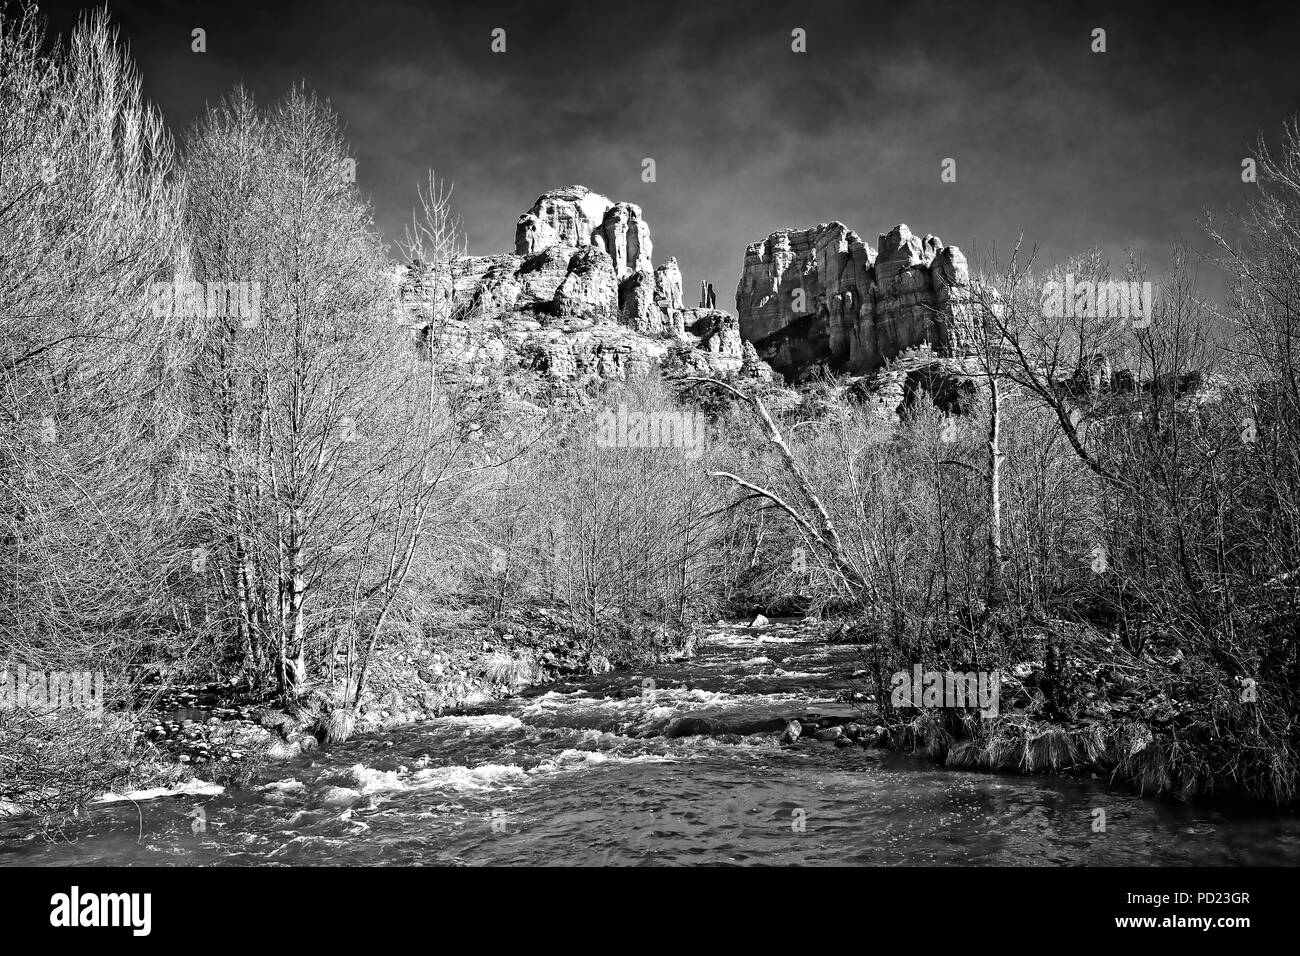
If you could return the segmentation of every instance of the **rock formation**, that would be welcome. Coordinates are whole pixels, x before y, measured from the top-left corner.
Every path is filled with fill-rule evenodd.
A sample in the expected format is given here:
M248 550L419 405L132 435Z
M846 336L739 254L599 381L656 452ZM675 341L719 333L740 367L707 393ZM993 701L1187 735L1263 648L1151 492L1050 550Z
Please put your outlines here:
M964 256L956 246L945 246L936 236L917 237L903 224L880 236L878 253L842 223L834 222L807 229L782 229L747 247L736 298L741 334L766 361L793 381L816 367L861 374L873 372L903 352L926 343L942 358L960 358L967 352L972 316L968 272Z
M569 249L593 247L610 255L619 280L639 271L652 271L652 245L649 229L643 218L640 207L634 204L613 201L582 186L576 185L549 191L538 198L532 208L520 216L516 229L516 256L526 257L557 245Z
M514 363L570 388L587 381L643 374L657 364L708 374L737 373L770 380L772 371L742 341L737 318L712 309L684 309L682 276L675 257L655 268L650 230L638 205L613 201L580 185L546 191L518 220L514 254L459 257L440 267L414 264L401 275L402 305L425 353L461 365L483 362L501 365Z
M683 298L682 277L675 257L671 257L667 263L655 268L655 287L658 295L657 302L666 312L681 310L684 306Z

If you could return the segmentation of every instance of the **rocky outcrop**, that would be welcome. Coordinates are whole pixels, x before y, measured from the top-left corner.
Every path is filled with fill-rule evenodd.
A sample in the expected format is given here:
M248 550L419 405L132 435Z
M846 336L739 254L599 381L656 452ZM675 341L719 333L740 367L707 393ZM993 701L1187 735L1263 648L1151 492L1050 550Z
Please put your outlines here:
M440 267L414 263L400 275L402 305L424 355L462 367L477 364L516 365L537 372L545 379L575 388L588 380L626 378L662 364L704 374L741 374L771 380L771 371L742 340L736 318L717 310L683 308L683 279L675 257L655 268L650 230L638 205L613 201L580 185L545 192L517 221L515 254L459 257Z
M575 185L549 191L538 198L531 209L520 216L516 230L516 255L525 257L557 245L569 248L595 247L610 254L619 280L636 271L652 271L652 245L649 228L643 219L640 207L630 203L613 201L580 185Z
M516 232L516 255L526 256L557 244L575 248L591 245L597 232L603 230L606 215L614 204L609 199L582 186L572 186L552 190L540 196L531 209L520 215Z
M656 268L654 277L657 294L656 303L666 312L670 313L675 310L680 310L684 307L682 283L682 277L675 257L671 257L667 263Z
M626 278L619 287L619 297L620 319L623 324L645 335L657 335L668 332L674 321L656 302L656 289L654 273L646 271L636 271Z
M630 203L615 203L606 214L603 227L605 245L613 259L621 279L631 273L652 271L652 245L648 227L642 218L640 207Z
M738 319L728 313L713 309L687 309L685 315L689 317L687 327L699 340L699 347L707 352L723 356L741 355L742 343Z
M842 223L834 222L807 229L782 229L747 247L737 294L737 309L742 338L755 344L759 356L794 381L816 367L861 374L872 372L908 349L927 344L942 356L961 357L968 349L972 314L968 268L960 250L931 235L919 238L901 224L879 238L878 252Z
M618 284L615 264L609 255L597 247L590 246L578 250L569 259L564 277L552 297L555 315L563 317L584 315L593 311L607 308L608 304L618 299Z
M849 398L871 408L879 418L892 424L897 424L904 410L922 401L934 405L946 413L963 415L972 413L985 396L984 381L977 361L971 356L956 358L941 355L924 343L917 347L908 349L891 359L888 365L872 374L852 380L848 386Z

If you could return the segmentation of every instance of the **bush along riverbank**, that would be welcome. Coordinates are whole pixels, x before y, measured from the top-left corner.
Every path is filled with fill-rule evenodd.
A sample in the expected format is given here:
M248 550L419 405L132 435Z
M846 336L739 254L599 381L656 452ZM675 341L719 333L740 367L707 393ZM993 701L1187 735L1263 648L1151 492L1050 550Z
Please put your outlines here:
M662 731L667 737L775 734L781 745L882 748L927 758L952 769L1090 778L1133 788L1145 796L1186 801L1225 799L1280 805L1297 803L1295 737L1269 729L1289 726L1279 708L1263 698L1273 692L1267 683L1240 679L1204 666L1195 666L1180 652L1151 641L1138 653L1098 625L1053 621L1048 628L998 644L1022 650L1009 667L974 671L935 657L921 664L878 642L864 640L861 623L802 623L829 643L855 645L859 664L839 698L853 713L828 714L798 711L763 717L702 713L675 716Z
M1097 624L1056 621L1036 632L998 645L1020 648L1010 665L982 672L931 660L919 665L870 642L861 644L863 668L856 673L852 698L865 710L862 723L883 728L870 743L926 756L949 767L974 770L1089 776L1133 787L1143 794L1186 801L1225 798L1281 805L1297 803L1297 726L1283 706L1290 695L1267 679L1246 678L1208 657L1188 655L1173 643L1149 638L1139 650ZM984 687L975 681L985 675L996 681L993 701L971 699ZM836 636L853 640L853 628L840 626Z

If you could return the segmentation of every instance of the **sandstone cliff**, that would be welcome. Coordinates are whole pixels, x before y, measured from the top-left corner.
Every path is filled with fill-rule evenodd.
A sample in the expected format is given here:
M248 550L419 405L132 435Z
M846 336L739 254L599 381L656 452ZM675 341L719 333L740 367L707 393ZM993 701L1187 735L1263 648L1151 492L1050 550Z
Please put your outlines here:
M638 205L611 200L576 184L544 193L518 220L514 254L458 257L442 267L411 265L401 277L401 301L425 351L455 363L517 364L569 389L596 379L616 379L644 373L656 365L715 374L736 373L770 380L771 372L751 347L745 349L736 318L716 310L683 308L682 276L675 257L655 268L650 230Z
M965 258L956 246L945 246L936 236L917 237L903 224L880 236L878 252L840 222L803 229L782 229L747 247L737 294L737 310L742 338L755 344L758 354L792 381L818 367L860 374L869 373L910 349L927 344L939 358L959 358L966 355L971 325L969 277Z

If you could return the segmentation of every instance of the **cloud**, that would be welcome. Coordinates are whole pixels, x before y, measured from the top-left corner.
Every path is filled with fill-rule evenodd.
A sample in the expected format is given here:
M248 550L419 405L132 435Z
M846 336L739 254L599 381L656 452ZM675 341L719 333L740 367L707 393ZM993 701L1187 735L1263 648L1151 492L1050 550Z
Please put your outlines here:
M110 4L146 77L147 88L178 131L239 80L267 99L304 77L340 111L359 159L358 177L389 240L397 239L428 167L451 179L475 252L510 249L516 216L547 188L576 182L642 206L654 233L657 259L677 256L690 290L701 277L712 280L726 304L747 243L777 228L840 219L871 241L899 220L957 243L1006 246L1022 233L1051 261L1097 245L1117 259L1132 245L1158 265L1172 240L1193 236L1201 209L1245 200L1237 172L1256 129L1274 130L1297 106L1290 45L1300 15L1291 3L1258 6L1247 23L1228 9L1160 19L1142 5L1079 4L1054 9L1037 3L819 4L669 2L644 5L495 3L437 6L410 0L297 2L265 8L248 0L196 3L160 11L144 0ZM208 29L209 55L189 53L191 27ZM494 27L507 29L507 53L494 55L488 46ZM1091 53L1091 29L1107 29L1108 52ZM792 28L807 30L808 53L790 51ZM957 159L958 182L940 182L942 159ZM658 182L641 182L641 160L656 159ZM71 24L71 7L52 14L59 30Z

